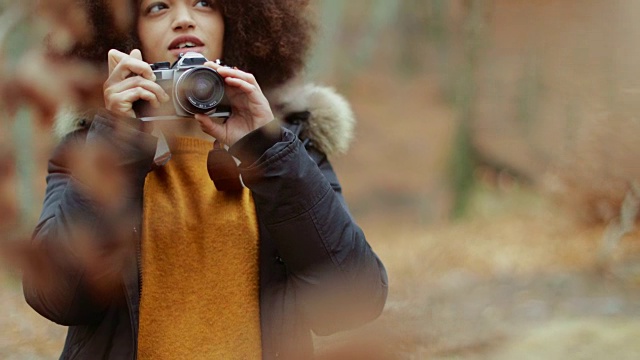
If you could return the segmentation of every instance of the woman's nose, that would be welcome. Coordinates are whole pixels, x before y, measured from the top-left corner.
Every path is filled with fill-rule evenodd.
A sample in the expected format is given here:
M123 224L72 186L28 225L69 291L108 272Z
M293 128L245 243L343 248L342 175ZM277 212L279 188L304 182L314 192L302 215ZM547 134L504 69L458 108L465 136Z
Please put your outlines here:
M172 25L172 29L177 30L182 30L191 28L195 28L196 23L192 15L187 7L178 6L175 10L175 16Z

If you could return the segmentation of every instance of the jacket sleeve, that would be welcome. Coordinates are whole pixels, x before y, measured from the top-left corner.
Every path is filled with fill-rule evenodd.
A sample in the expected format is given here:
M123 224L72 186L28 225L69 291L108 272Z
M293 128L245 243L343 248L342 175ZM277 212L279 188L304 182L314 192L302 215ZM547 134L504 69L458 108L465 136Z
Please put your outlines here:
M266 226L286 267L298 298L302 305L302 312L316 334L325 335L370 321L380 314L386 301L388 286L385 268L368 243L362 230L354 221L347 208L336 176L325 155L312 148L308 151L300 140L290 131L280 127L274 122L249 134L229 150L241 160L241 176L246 186L250 188L253 194L259 218Z
M128 209L127 205L109 212L91 197L93 188L100 185L84 183L74 176L72 159L85 155L87 148L93 146L105 146L116 155L116 165L126 175L132 191L141 186L152 161L155 148L155 137L151 136L125 124L111 113L103 112L96 116L89 129L79 130L66 136L55 150L48 164L47 186L42 212L32 238L32 246L41 257L37 269L25 269L23 276L23 289L26 301L32 308L45 317L61 325L85 325L99 321L106 306L111 299L98 299L95 292L94 283L115 274L101 273L87 270L87 262L83 260L81 241L91 241L91 246L98 250L99 257L94 260L105 263L92 264L92 269L115 271L118 267L111 263L114 253L123 249L117 249L118 227L115 222L123 219ZM127 198L132 192L122 192L122 204L131 203Z

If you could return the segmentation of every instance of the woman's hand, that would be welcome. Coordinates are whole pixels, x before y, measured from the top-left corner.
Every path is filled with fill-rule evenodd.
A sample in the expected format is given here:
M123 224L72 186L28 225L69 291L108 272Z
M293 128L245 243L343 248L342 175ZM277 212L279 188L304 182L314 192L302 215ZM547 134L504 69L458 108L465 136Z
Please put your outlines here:
M135 49L129 54L112 49L108 54L109 76L104 84L103 89L104 100L106 109L121 114L134 118L137 117L131 105L136 101L141 99L150 102L154 107L158 107L161 102L169 101L170 97L166 93L162 87L155 82L155 76L150 65L143 61L140 50Z
M225 89L226 96L229 101L232 108L232 114L226 122L221 124L202 114L198 114L195 116L204 132L212 136L226 145L231 146L250 132L268 123L274 119L269 103L253 75L234 68L225 67L213 62L207 62L205 65L214 69L225 79L226 88Z

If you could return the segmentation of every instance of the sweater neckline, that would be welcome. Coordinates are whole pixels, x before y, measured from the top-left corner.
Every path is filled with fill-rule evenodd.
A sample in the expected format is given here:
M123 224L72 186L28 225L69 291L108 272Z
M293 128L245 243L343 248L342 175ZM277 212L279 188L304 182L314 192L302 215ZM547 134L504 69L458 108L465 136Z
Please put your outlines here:
M198 138L190 137L176 137L169 140L169 148L173 154L182 153L191 153L196 152L198 153L207 152L213 149L213 141Z

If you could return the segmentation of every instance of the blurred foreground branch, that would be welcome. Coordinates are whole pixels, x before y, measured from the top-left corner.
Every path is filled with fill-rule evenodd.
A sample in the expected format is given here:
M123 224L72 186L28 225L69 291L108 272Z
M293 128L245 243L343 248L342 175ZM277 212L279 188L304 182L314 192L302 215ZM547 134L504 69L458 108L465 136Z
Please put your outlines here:
M35 125L45 129L51 128L57 113L65 108L84 109L102 105L102 86L104 74L91 64L66 56L74 44L85 43L94 36L90 26L88 9L76 0L54 0L46 1L27 0L18 2L3 3L0 9L0 106L2 113L0 125L0 263L39 275L35 278L43 278L48 268L47 263L43 259L42 248L35 247L31 242L36 196L33 187L38 168L42 173L42 166L36 166L39 158L37 150L49 153L51 149L39 149ZM128 0L107 1L118 11L127 10L125 15L116 16L116 23L123 27L131 17ZM89 265L95 263L100 251L87 251L82 259Z

